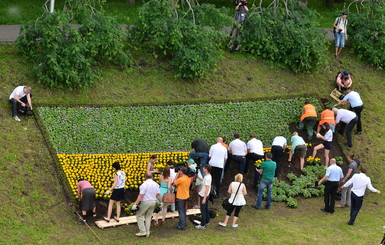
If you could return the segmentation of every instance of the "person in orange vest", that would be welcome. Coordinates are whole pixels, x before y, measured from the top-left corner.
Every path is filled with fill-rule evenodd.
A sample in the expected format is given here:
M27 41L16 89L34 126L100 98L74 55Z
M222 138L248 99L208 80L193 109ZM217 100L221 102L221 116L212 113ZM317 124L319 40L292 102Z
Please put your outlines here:
M314 126L316 122L317 116L316 108L309 102L311 101L306 101L305 103L298 127L298 130L303 130L304 126L306 126L308 136L308 140L311 141L312 141L313 136L313 132Z
M322 125L326 122L329 124L330 128L334 134L335 130L335 115L333 111L331 110L329 105L326 105L324 111L321 112L321 118L317 127L317 133L319 133Z

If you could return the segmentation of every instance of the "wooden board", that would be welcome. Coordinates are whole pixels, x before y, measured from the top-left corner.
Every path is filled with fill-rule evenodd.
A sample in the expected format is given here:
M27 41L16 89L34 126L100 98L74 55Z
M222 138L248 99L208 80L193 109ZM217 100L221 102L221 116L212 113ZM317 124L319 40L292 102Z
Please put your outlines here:
M335 88L330 94L331 97L338 102L340 102L340 98L342 99L344 97L342 93L340 92Z
M108 222L104 220L99 220L95 222L96 226L102 229L110 227L116 227L116 226L132 224L137 223L137 221L136 216L127 216L125 217L121 217L118 222L113 219L110 220L110 222ZM190 215L195 215L200 214L200 209L187 209L186 213L188 217ZM178 212L176 211L174 212L167 212L166 214L166 218L174 218L178 217ZM155 216L155 212L153 215L153 220Z

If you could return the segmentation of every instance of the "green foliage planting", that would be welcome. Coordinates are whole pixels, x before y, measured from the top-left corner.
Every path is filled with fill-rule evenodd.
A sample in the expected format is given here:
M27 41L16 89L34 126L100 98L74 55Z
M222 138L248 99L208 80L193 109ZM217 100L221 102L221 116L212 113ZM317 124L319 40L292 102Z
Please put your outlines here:
M22 26L21 30L21 34L17 41L18 48L24 52L34 63L33 74L40 82L49 87L56 87L60 88L67 87L73 88L78 87L84 87L92 83L98 78L97 65L102 62L116 64L120 66L125 67L130 64L130 57L129 53L125 51L123 40L124 34L119 24L112 18L105 16L90 5L97 1L90 0L74 1L66 1L63 11L57 11L53 13L46 12L41 18L37 19L35 24ZM80 28L75 28L72 24L83 24Z
M139 44L144 48L151 46L156 54L171 58L171 62L178 71L178 76L186 78L206 77L215 67L220 58L222 57L220 49L220 41L223 34L216 29L223 27L228 23L226 16L210 4L198 5L195 2L192 7L190 1L183 4L190 6L187 10L177 4L168 1L152 0L143 5L139 14L139 18L131 35L130 38L134 43ZM204 26L211 23L211 28Z
M354 49L360 58L379 68L384 68L385 64L385 1L366 1L364 2L360 2L360 12L349 15L348 35Z
M299 72L313 69L325 64L327 47L326 39L324 35L316 26L317 13L313 10L308 9L301 1L288 1L287 9L282 3L278 7L258 8L254 8L250 9L248 16L241 31L241 35L242 51L251 53L269 61L275 64L280 64L288 67L295 72Z
M293 99L280 99L257 101L214 104L152 106L88 108L69 108L59 107L55 108L43 107L37 108L51 143L58 153L116 153L170 151L187 151L191 148L190 143L195 137L205 138L210 144L217 136L225 136L231 140L233 133L240 133L244 140L251 133L255 134L266 145L270 145L274 137L281 134L290 137L288 123L296 122L300 116L303 104L306 98L297 98ZM311 98L312 103L318 105L317 99Z

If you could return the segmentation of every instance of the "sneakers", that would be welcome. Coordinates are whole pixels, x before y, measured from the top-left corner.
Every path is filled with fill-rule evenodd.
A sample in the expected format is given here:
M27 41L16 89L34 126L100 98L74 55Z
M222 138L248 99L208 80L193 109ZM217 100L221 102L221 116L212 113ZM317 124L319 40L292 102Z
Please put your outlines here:
M148 236L146 235L148 234L144 233L139 232L139 233L134 234L138 237L143 237Z
M346 206L341 204L336 206L338 208L344 208Z
M358 132L354 133L354 135L361 135L363 133L361 132Z
M200 205L196 205L192 208L195 209L200 209Z
M15 121L21 121L18 116L15 116L13 117Z
M219 221L218 225L224 227L228 226L227 225L227 224L220 222Z
M197 229L205 229L206 227L207 226L197 225L194 227Z
M232 228L237 228L238 226L238 224L234 224L236 225L232 225Z
M338 59L340 58L340 55L335 55L335 58Z

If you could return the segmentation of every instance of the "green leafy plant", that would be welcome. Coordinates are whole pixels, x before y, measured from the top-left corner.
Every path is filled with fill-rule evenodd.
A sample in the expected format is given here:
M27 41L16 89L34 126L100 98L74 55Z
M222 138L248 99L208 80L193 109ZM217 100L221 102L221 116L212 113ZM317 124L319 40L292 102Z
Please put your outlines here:
M287 206L291 208L297 208L298 206L298 204L295 198L291 197L290 197L288 198L287 199Z
M341 156L337 156L339 157L335 157L337 165L342 166L343 164L343 157Z

